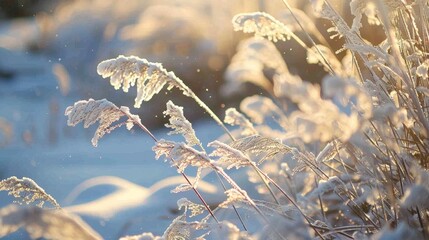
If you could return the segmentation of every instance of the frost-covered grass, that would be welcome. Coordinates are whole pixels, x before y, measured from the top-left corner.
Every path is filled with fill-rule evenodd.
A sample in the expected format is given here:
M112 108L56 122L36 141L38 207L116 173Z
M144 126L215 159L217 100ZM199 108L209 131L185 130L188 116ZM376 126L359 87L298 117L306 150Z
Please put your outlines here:
M65 111L70 127L82 123L86 127L98 125L92 140L94 146L103 144L99 139L124 125L128 130L142 131L150 137L156 159L163 159L175 169L183 183L177 183L172 193L188 192L194 197L192 201L178 196L177 203L180 213L160 235L145 232L135 236L125 236L120 239L191 239L195 238L224 239L391 239L429 239L429 118L428 49L429 29L427 25L429 9L427 1L353 0L349 4L354 20L350 26L327 0L310 1L316 16L331 21L330 36L344 40L342 48L336 52L329 46L303 12L296 11L284 0L284 7L290 12L283 22L264 12L239 13L232 20L235 30L256 34L252 38L242 41L226 72L227 84L232 92L246 82L254 83L268 95L253 95L242 100L239 109L227 108L223 122L181 79L158 63L134 56L121 56L103 61L98 66L97 71L103 78L109 78L111 86L126 92L130 89L137 88L134 107L143 106L162 90L179 90L186 96L196 101L203 111L207 112L224 134L219 138L203 144L186 116L186 108L174 104L174 100L166 101L165 116L169 118L168 133L182 135L183 141L159 139L127 106L117 106L108 100L81 100L68 107ZM65 215L69 211L90 213L105 217L117 212L119 207L136 206L159 187L146 188L115 178L99 178L89 182L82 189L105 182L119 187L119 191L95 202L62 209L55 203L56 209L8 206L0 210L1 237L23 227L34 237L71 239L77 236L89 239L101 238L93 229L74 216ZM282 55L271 41L296 41L307 53L308 64L318 64L324 67L326 74L320 85L308 83L291 72ZM54 201L51 196L30 179L13 177L0 182L0 190L6 190L26 203ZM374 45L362 37L361 32L367 25L363 19L383 30L386 37L380 44ZM223 195L216 203L208 201L207 193L214 193L213 183L205 181L207 175L213 178ZM248 175L242 182L234 178L244 170ZM75 226L73 231L57 231L60 227ZM113 203L111 212L99 208ZM63 226L55 219L66 219ZM249 194L254 186L257 194ZM37 219L36 223L27 219Z

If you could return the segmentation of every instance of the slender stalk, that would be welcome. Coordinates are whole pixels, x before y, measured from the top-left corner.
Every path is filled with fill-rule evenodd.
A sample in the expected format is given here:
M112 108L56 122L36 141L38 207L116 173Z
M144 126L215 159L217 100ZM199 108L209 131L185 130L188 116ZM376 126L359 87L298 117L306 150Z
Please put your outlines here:
M248 230L244 223L243 219L242 219L240 214L239 214L237 209L233 203L232 206L235 212L245 231L249 231ZM215 171L216 175L222 186L225 192L227 190L225 185L220 177L218 172Z
M177 83L179 84L181 89L186 92L185 96L186 95L194 99L200 107L202 107L218 124L218 125L222 127L227 135L229 136L232 141L236 140L229 130L226 127L220 119L203 101L186 85L181 81ZM266 180L255 170L258 174L268 190L275 200L277 204L278 203L279 203L275 196L275 195L272 190L268 183L267 184Z
M302 30L306 36L308 38L315 48L317 52L321 57L323 59L323 63L322 64L326 66L329 70L331 74L335 75L335 71L334 70L327 59L326 58L318 47L314 40L313 39L310 35L304 28L298 19L295 15L292 10L292 8L287 1L288 0L282 0L285 5L289 11L290 11L291 15L297 23Z
M226 127L216 114L193 92L189 87L182 82L179 82L180 88L187 93L184 95L186 95L194 99L200 107L201 107L216 121L218 125L222 127L225 132L230 138L233 141L235 141L235 139L231 133Z
M392 28L389 22L388 15L386 12L385 5L381 1L377 1L377 6L381 14L379 14L385 27L386 31L387 39L390 44L392 50L392 54L396 59L388 58L389 64L392 66L396 66L396 62L400 67L393 70L400 76L405 84L407 91L411 98L411 101L415 107L417 117L423 126L423 130L428 136L429 132L429 120L425 116L423 112L419 101L416 92L416 88L413 83L413 82L408 74L403 72L401 69L407 69L398 47L396 39L394 36Z
M423 221L420 211L418 207L416 207L416 209L419 221L422 231L422 232L424 239L427 239L426 229L426 225L423 222Z
M318 197L320 208L324 221L327 222L326 214L324 208L321 196L322 195L318 194ZM315 182L316 188L318 188L318 184L316 176L315 178Z
M310 220L301 209L300 207L291 196L284 191L279 185L266 174L260 169L255 165L255 169L259 172L275 186L292 204L293 205L295 206L300 213L306 220L310 225L311 227L312 225L312 224ZM322 239L324 239L322 235L318 232L316 228L313 227L313 229L318 236Z
M187 182L190 185L197 196L203 204L207 210L216 222L219 223L219 221L214 214L207 203L199 192L194 186L187 176L184 172L181 172L181 174ZM158 142L158 139L144 126L141 122L136 120L127 113L123 111L120 111L123 113L135 124L139 127L146 133L155 141L153 142ZM171 158L171 159L174 163L174 159ZM179 167L177 166L176 166L177 168Z
M266 216L263 213L252 199L248 196L246 192L239 187L231 177L224 172L224 170L212 164L211 163L211 168L215 171L219 173L231 186L241 194L262 218L267 224L270 224L270 222ZM275 231L275 232L280 238L285 239L279 232Z
M271 195L275 201L276 203L280 205L280 203L275 195L273 190L272 189L269 185L269 183L261 174L253 164L252 167L258 175L262 181L269 191Z
M249 231L248 230L242 218L234 204L232 204L232 206L238 218L242 225L244 230L247 231ZM215 171L216 176L222 187L225 192L227 189L224 183L219 175L219 173ZM201 150L205 152L205 150L200 141L198 144Z

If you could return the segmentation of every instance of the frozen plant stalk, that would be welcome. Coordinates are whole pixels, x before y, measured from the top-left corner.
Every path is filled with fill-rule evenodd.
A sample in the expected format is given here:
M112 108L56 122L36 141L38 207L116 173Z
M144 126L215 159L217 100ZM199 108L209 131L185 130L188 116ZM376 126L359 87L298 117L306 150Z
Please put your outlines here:
M103 61L97 66L97 72L104 78L110 78L110 83L117 90L122 87L124 92L128 92L130 86L137 86L137 92L134 107L139 108L143 101L149 101L154 95L159 93L165 85L168 85L167 89L170 90L174 87L176 87L183 91L183 95L193 98L224 130L233 140L232 135L219 118L188 86L184 84L182 80L175 76L174 72L165 70L161 63L155 63L134 56L126 57L121 55L116 58Z
M138 115L134 115L129 112L129 108L124 106L118 107L116 105L105 99L99 100L90 99L88 100L82 100L75 102L73 106L69 106L65 111L65 116L68 116L67 124L70 126L75 126L83 121L84 123L84 128L87 128L98 121L99 125L92 139L92 144L96 147L98 143L98 140L106 134L123 125L124 123L129 131L133 127L135 122L140 123L140 119ZM119 120L124 116L128 118L125 122L112 126L113 123Z

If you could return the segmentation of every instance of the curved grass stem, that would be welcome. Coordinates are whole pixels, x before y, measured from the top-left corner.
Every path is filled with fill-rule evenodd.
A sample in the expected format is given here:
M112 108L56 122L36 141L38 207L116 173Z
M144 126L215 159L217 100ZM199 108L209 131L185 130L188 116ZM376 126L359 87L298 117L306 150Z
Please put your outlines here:
M215 120L218 125L222 127L225 132L230 138L233 142L235 139L231 133L226 127L217 115L200 99L189 87L182 82L180 82L178 83L180 87L185 93L185 95L186 95L194 99L198 105L204 109L210 116L211 117Z
M219 223L219 221L214 214L207 203L199 192L194 186L187 176L184 172L181 172L181 174L189 185L191 186L194 192L200 200L210 214L217 223ZM158 142L158 140L143 124L132 117L126 112L122 111L129 119L146 133L155 141L153 142ZM170 158L172 159L170 160L174 162L174 159Z

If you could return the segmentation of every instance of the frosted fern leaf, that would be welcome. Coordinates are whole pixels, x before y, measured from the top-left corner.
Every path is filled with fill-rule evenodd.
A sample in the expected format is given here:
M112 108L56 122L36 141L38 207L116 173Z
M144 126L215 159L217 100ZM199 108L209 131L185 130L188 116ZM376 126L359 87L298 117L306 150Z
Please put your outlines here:
M285 40L290 38L291 32L289 28L269 14L262 12L255 12L251 13L243 13L235 15L232 20L232 23L235 31L242 31L246 33L255 33L256 36L266 37L270 40L276 42L280 40L286 41Z
M148 101L156 94L160 92L163 87L167 84L169 89L170 89L176 86L182 89L183 82L172 72L167 72L167 70L163 68L162 64L150 62L148 60L139 58L135 56L126 57L121 55L116 58L103 61L97 66L97 72L104 78L110 77L110 84L117 90L122 87L123 92L128 92L129 88L133 86L137 86L137 95L135 99L134 107L139 108L141 105L142 101Z
M218 141L214 141L210 143L207 146L217 148L208 156L215 157L219 157L218 163L223 163L227 164L227 169L230 169L234 167L237 169L241 167L247 166L251 165L250 159L242 152L224 143Z
M203 205L194 203L189 200L185 198L182 198L177 201L177 204L180 210L183 208L185 208L185 215L187 211L187 210L191 210L191 215L190 213L189 217L193 217L201 214L204 213L205 209L206 209Z
M175 159L172 162L172 166L178 167L178 172L182 172L189 166L205 168L212 166L211 162L207 155L203 152L198 151L189 146L184 143L179 143L162 139L160 139L152 149L155 153L158 160L163 154L168 158Z
M240 126L241 129L240 134L244 136L249 136L257 134L257 132L254 127L250 120L246 118L243 114L239 112L234 108L230 108L226 110L224 122L233 126Z
M171 100L167 102L167 110L163 112L164 114L169 116L169 124L164 125L169 128L173 129L173 131L171 131L167 134L182 134L186 141L189 146L200 145L202 145L200 141L196 136L194 129L193 130L192 125L185 117L183 111L183 107L182 107L175 105Z
M24 228L29 234L32 239L37 239L41 238L48 239L75 240L75 239L86 240L90 240L103 239L98 234L79 218L76 216L70 215L62 210L48 210L37 207L19 207L15 205L10 205L0 210L0 237L3 237L16 231L20 228Z
M24 203L28 204L37 202L37 206L43 207L44 203L48 202L57 208L60 208L60 206L52 196L46 193L44 189L37 185L32 179L24 177L20 179L14 176L0 181L0 191L8 191L8 195L11 195L18 199L18 203Z
M96 148L99 139L103 137L107 133L109 133L118 127L122 126L122 124L112 126L113 123L117 121L122 117L128 117L125 123L128 130L129 130L134 126L133 122L140 122L140 118L136 115L130 114L129 108L123 106L119 108L116 105L105 99L99 100L89 99L88 101L82 100L75 102L73 106L67 107L65 114L68 118L67 124L70 126L75 126L83 121L84 123L84 128L87 128L98 121L99 125L91 141Z
M250 153L254 154L258 156L263 155L258 164L262 163L264 160L269 159L280 153L287 153L291 151L291 148L271 138L256 135L240 139L239 139L231 143L231 147L245 153L251 154Z

